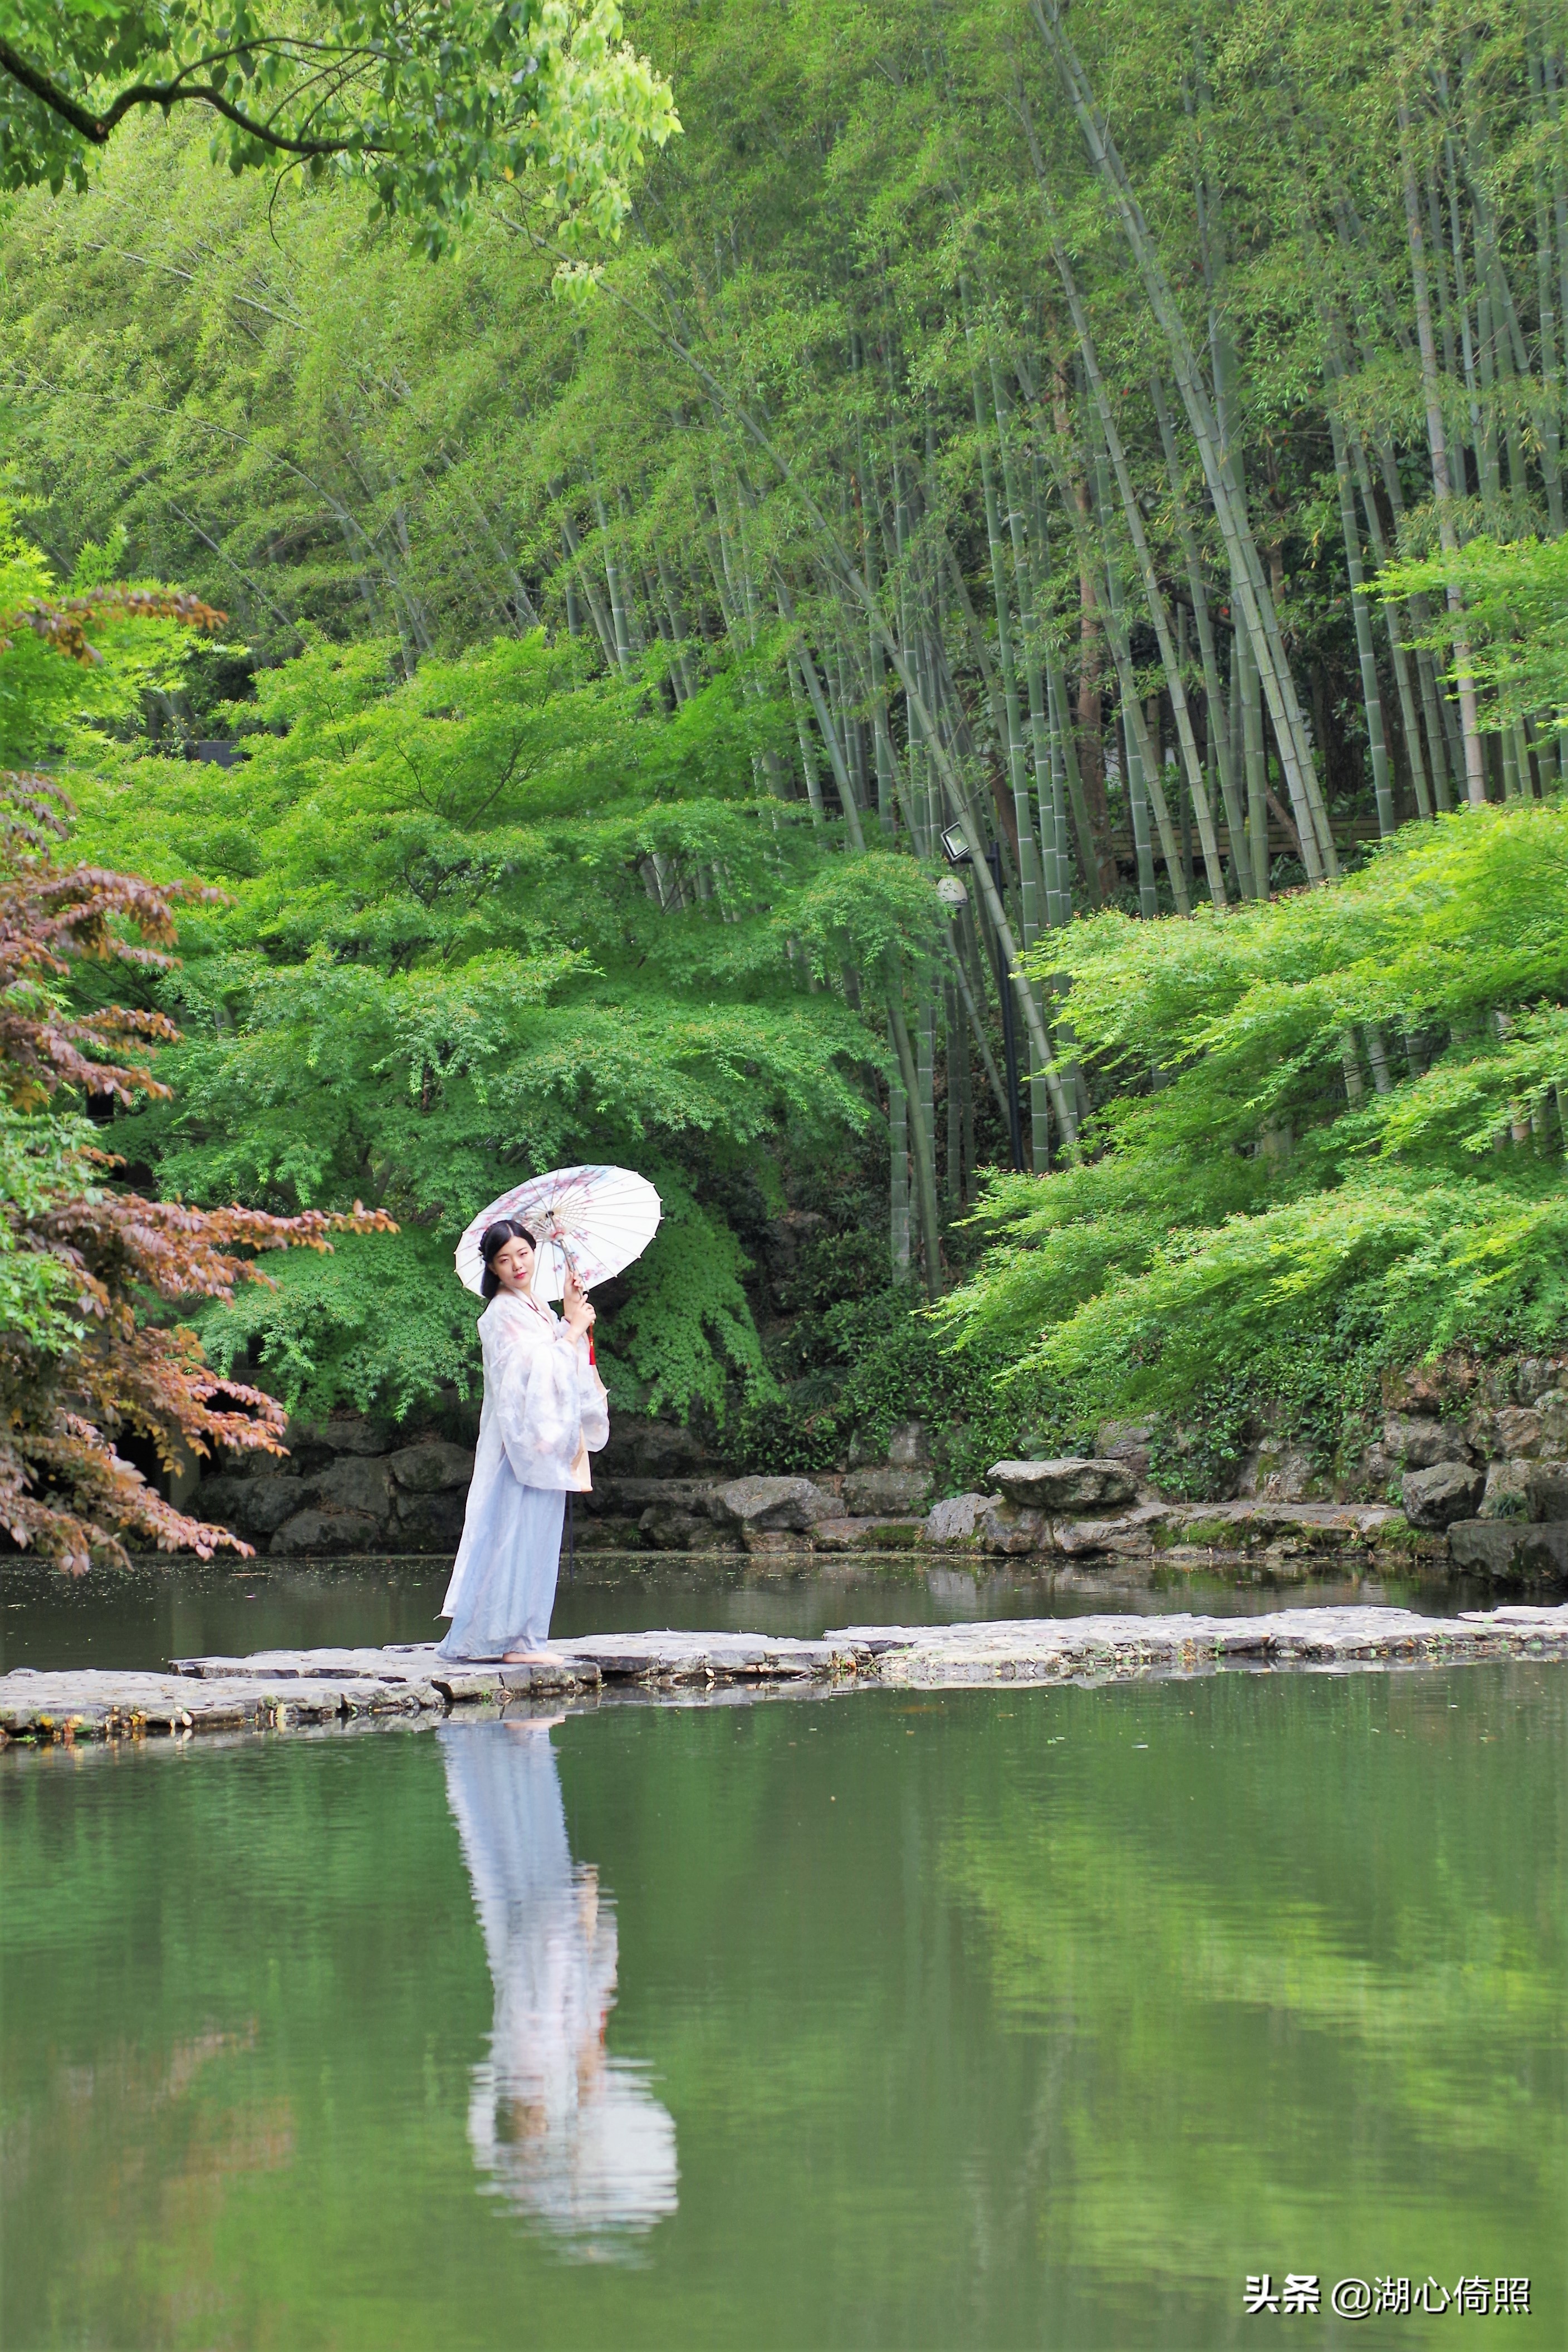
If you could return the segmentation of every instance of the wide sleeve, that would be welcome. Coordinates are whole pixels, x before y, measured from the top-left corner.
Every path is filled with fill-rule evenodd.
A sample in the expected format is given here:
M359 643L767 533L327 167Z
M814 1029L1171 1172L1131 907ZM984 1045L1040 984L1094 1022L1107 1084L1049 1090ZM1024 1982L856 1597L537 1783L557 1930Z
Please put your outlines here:
M607 1442L608 1429L605 1393L584 1345L575 1341L563 1327L531 1317L510 1326L498 1367L497 1422L508 1461L520 1483L540 1488L566 1489L577 1484L574 1467L584 1447L595 1451Z

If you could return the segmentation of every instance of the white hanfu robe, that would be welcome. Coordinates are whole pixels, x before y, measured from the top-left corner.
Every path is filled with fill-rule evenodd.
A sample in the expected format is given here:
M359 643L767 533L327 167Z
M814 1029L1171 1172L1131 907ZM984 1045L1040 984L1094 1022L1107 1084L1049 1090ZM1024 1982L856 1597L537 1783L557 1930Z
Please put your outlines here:
M541 1647L547 1638L555 1590L565 1496L591 1488L587 1456L608 1442L607 1401L587 1348L548 1307L502 1291L489 1302L479 1321L484 1367L484 1396L475 1466L461 1542L440 1613L454 1620L438 1654L447 1659L493 1660L512 1649Z

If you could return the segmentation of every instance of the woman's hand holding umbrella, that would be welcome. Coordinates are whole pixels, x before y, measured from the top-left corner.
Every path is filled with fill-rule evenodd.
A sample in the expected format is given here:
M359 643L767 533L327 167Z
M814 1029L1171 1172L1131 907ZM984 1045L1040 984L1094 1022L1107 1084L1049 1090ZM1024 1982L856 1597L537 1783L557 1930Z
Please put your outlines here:
M563 1296L563 1320L575 1339L587 1338L596 1318L595 1310L589 1302L575 1275L568 1272Z

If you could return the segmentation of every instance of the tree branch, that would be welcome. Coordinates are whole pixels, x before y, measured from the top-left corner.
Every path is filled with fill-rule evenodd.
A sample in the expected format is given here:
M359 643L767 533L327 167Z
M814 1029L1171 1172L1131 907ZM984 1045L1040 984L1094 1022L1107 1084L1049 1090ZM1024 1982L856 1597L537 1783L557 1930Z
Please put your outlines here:
M121 120L134 108L197 101L206 104L245 133L268 148L305 158L325 157L352 151L374 154L392 152L355 135L333 139L293 139L256 119L227 98L216 84L186 84L184 74L198 70L194 65L171 82L133 84L120 93L102 115L93 115L5 41L0 38L0 68L91 145L104 146Z

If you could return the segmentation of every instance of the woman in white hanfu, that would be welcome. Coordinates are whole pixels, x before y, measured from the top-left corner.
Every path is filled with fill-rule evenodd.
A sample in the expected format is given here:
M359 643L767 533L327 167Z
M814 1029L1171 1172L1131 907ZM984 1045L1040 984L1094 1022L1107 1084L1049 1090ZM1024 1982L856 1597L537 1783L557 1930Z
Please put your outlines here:
M591 1360L589 1336L595 1314L574 1278L568 1277L561 1318L532 1294L534 1247L524 1227L503 1219L487 1228L480 1242L486 1308L478 1321L483 1356L484 1396L476 1459L460 1545L440 1613L453 1622L437 1654L448 1660L552 1663L545 1649L555 1591L566 1495L590 1490L588 1454L607 1444L607 1397Z
M617 1938L613 1905L600 1894L596 1871L572 1861L551 1729L561 1717L440 1727L449 1800L459 1830L494 1986L494 2016L488 2054L472 2074L468 2132L476 2160L506 2201L585 2258L605 2259L678 2209L678 2170L674 2124L636 2063L605 2052L605 2022L616 1995Z

